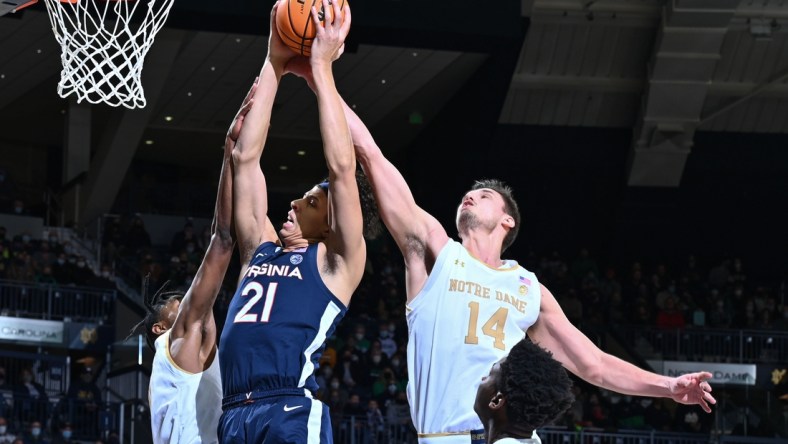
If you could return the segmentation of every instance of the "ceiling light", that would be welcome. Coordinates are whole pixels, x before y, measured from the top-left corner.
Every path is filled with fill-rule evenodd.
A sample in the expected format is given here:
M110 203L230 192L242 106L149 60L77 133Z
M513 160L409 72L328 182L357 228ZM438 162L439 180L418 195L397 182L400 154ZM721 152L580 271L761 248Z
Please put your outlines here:
M170 122L174 119L173 118L172 116L165 116L164 119L165 121Z
M215 71L216 70L215 66L211 66L210 69L211 71Z
M386 80L384 79L382 79L381 82L382 84L386 84Z
M285 165L281 165L280 167L279 165L279 169L283 171L287 170L289 168Z
M413 57L417 57L418 56L418 52L415 52L415 50L412 54Z
M297 154L300 156L304 156L306 153L307 152L303 150L299 150L298 152L297 150Z
M154 141L149 139L144 141L145 145L153 145L154 143Z
M241 38L237 37L236 37L235 41L236 43L240 43L241 42Z
M357 105L355 104L353 104L351 105L352 109L356 109L357 107Z
M192 96L192 92L187 92L187 96L190 97Z
M41 54L42 52L42 50L41 49L37 49L36 52L37 54Z

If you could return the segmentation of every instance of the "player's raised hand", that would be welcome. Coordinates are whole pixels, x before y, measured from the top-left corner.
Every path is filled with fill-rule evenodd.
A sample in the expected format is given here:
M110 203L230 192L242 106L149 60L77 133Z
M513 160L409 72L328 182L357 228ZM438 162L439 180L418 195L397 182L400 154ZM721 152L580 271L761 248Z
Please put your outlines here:
M310 60L313 65L317 63L330 63L339 58L344 50L344 43L350 29L351 19L351 13L349 4L345 3L344 8L344 15L339 5L339 0L335 0L329 4L329 0L322 0L324 15L324 20L322 25L316 8L312 5L312 17L316 30L316 36L312 46ZM329 16L329 7L333 13Z
M707 380L711 378L712 374L708 372L698 372L696 373L686 374L671 380L670 385L671 398L678 403L691 405L698 404L708 413L712 411L709 404L716 404L716 400L711 394L712 389Z
M276 23L276 12L279 7L286 7L285 0L277 0L272 9L270 19L270 28L267 59L278 69L283 69L289 59L295 56L295 53L286 46L277 32Z
M230 125L226 136L225 145L225 150L232 150L236 143L243 125L244 118L251 108L254 101L254 94L257 88L260 77L256 77L251 87L243 101L241 106Z

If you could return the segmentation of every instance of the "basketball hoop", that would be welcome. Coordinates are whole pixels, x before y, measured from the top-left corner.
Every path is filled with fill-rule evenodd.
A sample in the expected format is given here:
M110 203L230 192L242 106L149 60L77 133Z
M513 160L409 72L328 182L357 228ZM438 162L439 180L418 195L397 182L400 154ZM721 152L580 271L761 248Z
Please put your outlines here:
M168 16L174 0L44 0L56 39L62 50L61 60L62 64L61 78L58 85L58 93L63 99L74 93L78 102L85 100L94 104L103 103L113 106L124 106L130 109L143 108L146 104L141 78L144 59L152 44L156 35L162 27Z

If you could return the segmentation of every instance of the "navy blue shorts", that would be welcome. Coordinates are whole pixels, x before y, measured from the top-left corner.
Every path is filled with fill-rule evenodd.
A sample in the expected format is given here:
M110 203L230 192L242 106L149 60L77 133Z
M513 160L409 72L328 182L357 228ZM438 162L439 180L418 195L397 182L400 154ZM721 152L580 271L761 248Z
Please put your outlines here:
M259 399L230 408L223 412L219 426L219 442L225 444L245 444L316 443L333 444L332 432L328 406L318 400L303 396L292 396L289 395Z

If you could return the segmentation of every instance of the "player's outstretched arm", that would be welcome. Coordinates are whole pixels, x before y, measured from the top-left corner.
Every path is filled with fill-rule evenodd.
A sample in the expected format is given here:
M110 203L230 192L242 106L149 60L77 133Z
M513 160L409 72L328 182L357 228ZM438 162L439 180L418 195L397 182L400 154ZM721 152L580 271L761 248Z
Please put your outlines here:
M232 233L232 198L233 194L232 165L232 153L247 114L252 106L253 98L257 85L256 79L229 128L225 141L223 161L220 176L215 211L211 229L211 239L206 253L190 287L180 304L178 315L173 325L170 335L170 352L177 365L191 372L199 372L203 370L202 366L209 354L213 352L216 342L216 328L212 309L230 261L234 244Z
M707 412L711 411L710 404L717 404L711 393L711 385L706 381L713 376L707 372L694 373L675 378L660 375L646 371L602 351L568 320L554 297L543 285L541 291L541 309L536 323L527 332L532 341L552 352L555 358L563 364L565 368L588 382L601 387L624 394L654 397L667 397L684 404L698 404Z
M314 74L314 84L318 102L320 127L326 161L329 172L328 212L329 218L329 230L326 261L340 279L330 279L325 282L342 302L347 305L363 273L366 251L363 235L363 221L357 183L355 178L356 162L352 141L332 73L332 62L339 57L350 28L351 14L349 6L345 4L344 19L337 0L330 6L328 0L323 0L323 8L333 8L333 21L326 19L324 26L320 24L316 9L312 6L312 16L316 29L316 36L311 49L310 63Z
M276 9L282 4L281 0L274 4L271 14L271 24L267 57L260 72L258 86L253 98L255 105L246 116L245 130L241 132L232 153L234 187L233 202L235 227L242 264L246 264L257 247L264 241L276 241L276 233L267 217L267 191L265 179L260 164L260 160L269 129L272 109L278 86L285 64L294 54L282 42L275 28Z
M410 250L412 240L417 239L423 244L429 243L437 245L437 252L448 239L448 235L437 220L417 205L409 188L402 175L390 161L385 158L370 132L355 112L340 98L343 109L350 131L357 157L369 179L374 190L376 201L384 222L404 253ZM286 67L286 72L292 73L305 79L311 89L315 90L313 74L307 58L297 57L290 60Z

